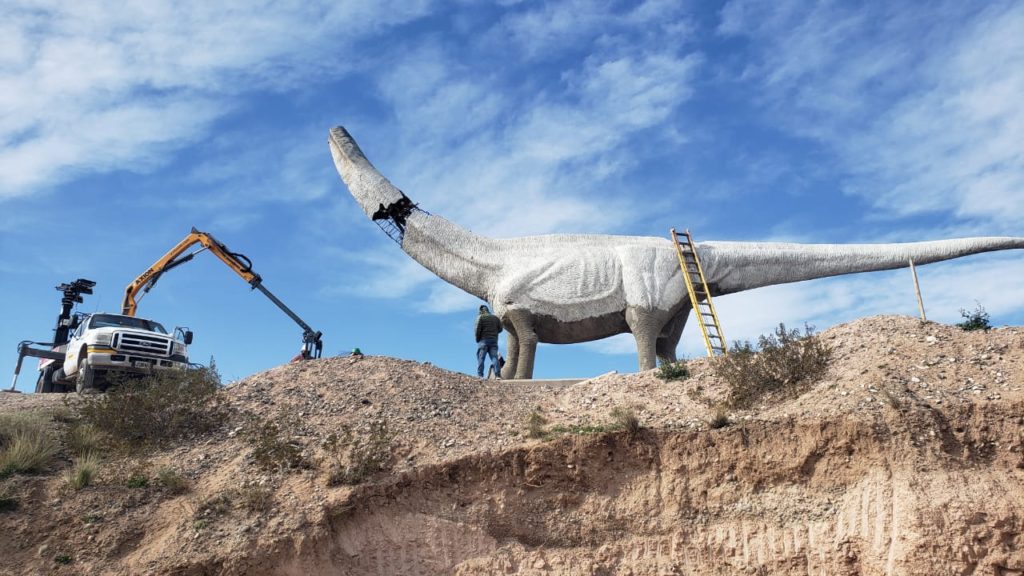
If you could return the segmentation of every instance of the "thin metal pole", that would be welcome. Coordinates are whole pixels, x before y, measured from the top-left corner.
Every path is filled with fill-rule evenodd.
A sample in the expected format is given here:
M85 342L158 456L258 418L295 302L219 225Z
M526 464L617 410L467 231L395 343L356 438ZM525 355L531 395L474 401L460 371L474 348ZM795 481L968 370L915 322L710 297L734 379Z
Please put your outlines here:
M922 321L927 321L920 288L915 266L913 260L910 258L909 263L913 278L915 291Z

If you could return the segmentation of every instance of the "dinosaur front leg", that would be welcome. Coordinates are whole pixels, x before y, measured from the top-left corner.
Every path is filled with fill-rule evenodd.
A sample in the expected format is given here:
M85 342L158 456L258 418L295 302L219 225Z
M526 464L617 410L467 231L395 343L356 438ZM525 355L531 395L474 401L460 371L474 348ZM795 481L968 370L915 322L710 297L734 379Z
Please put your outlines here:
M626 311L626 321L636 341L638 353L639 367L640 371L650 370L656 367L656 341L666 321L664 315L654 311L636 307L628 307Z
M538 339L534 329L533 316L526 310L510 310L507 315L507 319L511 322L513 329L510 334L514 331L518 346L518 356L515 363L515 379L531 379L533 374L535 355ZM513 340L510 339L510 347Z

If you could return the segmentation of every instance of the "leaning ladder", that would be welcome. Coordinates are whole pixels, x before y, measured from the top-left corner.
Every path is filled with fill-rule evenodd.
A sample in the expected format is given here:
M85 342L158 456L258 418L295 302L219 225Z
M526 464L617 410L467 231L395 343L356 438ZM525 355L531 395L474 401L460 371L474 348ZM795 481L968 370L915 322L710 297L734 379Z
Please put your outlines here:
M709 357L714 357L717 353L723 355L727 354L727 346L696 249L689 231L685 231L682 237L678 236L674 227L671 234L677 253L692 306L698 321Z

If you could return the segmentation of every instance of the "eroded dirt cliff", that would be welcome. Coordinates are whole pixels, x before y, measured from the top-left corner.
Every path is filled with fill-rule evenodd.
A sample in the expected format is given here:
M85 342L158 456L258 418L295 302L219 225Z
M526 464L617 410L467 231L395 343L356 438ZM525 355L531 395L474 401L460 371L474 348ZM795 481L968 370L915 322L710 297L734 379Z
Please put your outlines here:
M730 425L711 429L715 403L727 393L703 359L690 361L691 379L664 383L654 373L607 375L572 385L488 382L413 362L380 357L327 359L273 369L228 386L223 393L233 415L219 431L176 446L132 457L108 456L95 485L74 492L60 479L61 461L49 473L13 478L20 506L0 514L0 572L15 574L463 574L1024 574L1024 330L1015 327L976 333L902 317L873 317L836 327L821 335L836 351L828 376L800 397L729 414ZM358 435L386 425L392 448L387 468L354 485L330 485L326 453L345 425ZM258 467L251 438L242 431L241 414L281 422L306 464L277 472ZM176 494L156 484L130 487L126 477L169 466L190 480L188 491ZM59 396L0 395L0 411L48 410L63 404ZM643 428L634 433L614 427L610 411L625 407L635 409ZM527 438L530 414L540 414L545 438ZM239 502L240 486L263 496L256 506Z

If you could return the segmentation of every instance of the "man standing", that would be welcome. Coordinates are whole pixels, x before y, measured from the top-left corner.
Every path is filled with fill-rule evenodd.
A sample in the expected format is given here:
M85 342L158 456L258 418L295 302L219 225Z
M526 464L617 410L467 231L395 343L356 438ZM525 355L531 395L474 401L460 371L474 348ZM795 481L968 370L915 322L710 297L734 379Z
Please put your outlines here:
M498 318L490 313L487 305L480 305L475 330L475 336L478 347L477 353L478 365L478 376L482 378L484 374L484 364L486 355L490 355L492 368L496 376L500 380L500 367L498 363L498 336L502 329L501 322Z

